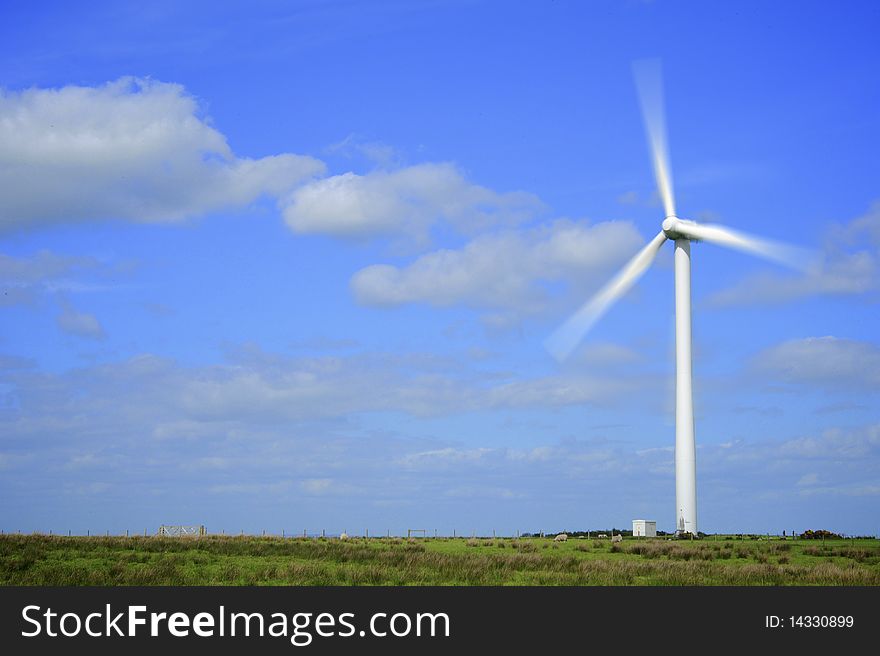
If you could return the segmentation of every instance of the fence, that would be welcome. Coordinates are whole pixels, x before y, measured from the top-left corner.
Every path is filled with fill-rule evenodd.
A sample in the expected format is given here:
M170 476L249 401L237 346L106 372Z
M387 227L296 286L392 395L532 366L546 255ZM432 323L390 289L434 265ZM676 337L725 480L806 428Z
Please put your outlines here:
M174 537L198 537L206 535L207 531L203 525L194 526L174 525L161 525L157 534L161 536Z

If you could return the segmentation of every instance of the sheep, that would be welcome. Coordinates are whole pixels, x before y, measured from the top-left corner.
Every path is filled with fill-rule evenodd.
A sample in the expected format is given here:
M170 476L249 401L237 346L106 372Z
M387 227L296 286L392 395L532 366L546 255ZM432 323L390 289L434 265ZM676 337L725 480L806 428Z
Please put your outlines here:
M349 536L344 532L342 532L339 537L340 540L347 540Z
M617 543L622 542L623 537L621 536L623 535L613 535L611 539L612 543Z
M567 541L568 537L566 533L560 533L554 537L554 541L557 542L562 542Z

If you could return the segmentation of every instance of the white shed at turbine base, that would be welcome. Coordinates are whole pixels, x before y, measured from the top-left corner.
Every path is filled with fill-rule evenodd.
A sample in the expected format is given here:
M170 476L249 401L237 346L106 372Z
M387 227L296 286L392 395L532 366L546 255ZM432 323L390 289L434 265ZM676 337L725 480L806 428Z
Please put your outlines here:
M639 519L637 519L632 522L633 527L632 531L633 537L656 537L656 521Z

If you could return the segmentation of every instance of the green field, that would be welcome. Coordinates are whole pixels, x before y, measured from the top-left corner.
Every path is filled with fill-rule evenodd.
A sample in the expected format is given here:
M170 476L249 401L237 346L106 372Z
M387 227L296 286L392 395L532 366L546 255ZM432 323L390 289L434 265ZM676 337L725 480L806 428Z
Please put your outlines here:
M198 538L122 537L78 537L3 535L0 539L0 584L7 585L585 585L880 585L880 540L743 540L728 536L709 537L703 540L627 539L617 545L606 539L571 539L560 544L543 538L497 539L432 538L407 540L398 538L334 539L211 536Z

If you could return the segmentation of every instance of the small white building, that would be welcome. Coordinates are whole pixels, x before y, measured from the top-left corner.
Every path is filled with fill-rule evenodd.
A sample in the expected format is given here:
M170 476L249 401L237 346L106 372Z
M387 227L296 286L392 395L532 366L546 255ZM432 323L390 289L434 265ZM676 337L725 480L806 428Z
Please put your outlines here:
M640 519L635 519L632 523L633 526L632 533L634 537L656 537L656 521Z

